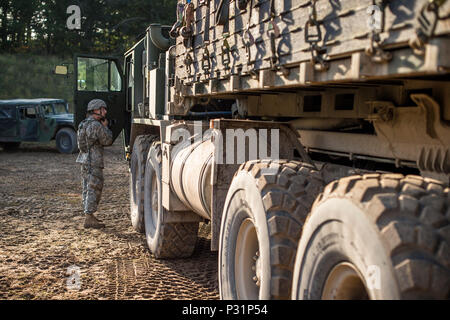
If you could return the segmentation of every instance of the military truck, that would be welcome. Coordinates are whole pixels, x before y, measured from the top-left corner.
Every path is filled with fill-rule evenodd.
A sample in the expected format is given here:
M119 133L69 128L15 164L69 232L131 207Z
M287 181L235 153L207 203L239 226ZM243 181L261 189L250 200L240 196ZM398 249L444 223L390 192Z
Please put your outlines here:
M9 150L18 148L22 142L47 142L55 140L58 151L62 153L69 154L73 153L77 151L77 141L73 115L69 111L68 105L66 101L61 99L43 98L37 99L24 99L0 100L0 146L4 149Z
M450 297L450 193L448 188L450 173L450 43L449 2L444 0L346 0L286 0L180 0L176 6L177 20L173 26L150 25L144 37L125 53L123 59L86 56L77 56L75 60L77 123L84 118L88 100L95 97L107 100L110 117L117 120L113 127L115 138L123 130L126 157L130 165L130 194L131 222L136 231L144 234L149 248L156 258L178 258L190 256L195 248L200 221L211 227L211 250L218 251L219 288L221 299L444 299Z

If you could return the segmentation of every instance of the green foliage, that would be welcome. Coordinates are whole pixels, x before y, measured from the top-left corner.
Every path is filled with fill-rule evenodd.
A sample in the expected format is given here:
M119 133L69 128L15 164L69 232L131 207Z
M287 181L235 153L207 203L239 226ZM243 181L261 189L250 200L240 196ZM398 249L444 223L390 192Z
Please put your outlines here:
M175 19L176 0L41 0L0 0L0 52L17 53L23 52L63 56L69 56L75 53L100 53L120 55L138 39L145 31L149 24L156 23L171 25ZM69 15L65 12L70 5L77 5L81 8L82 22L82 31L70 30L65 26Z
M73 97L74 79L72 74L67 77L65 76L54 75L53 72L55 66L64 62L58 57L17 54L12 55L8 54L4 54L0 56L0 94L0 100L22 98L58 98L67 100L72 109L73 103Z
M138 40L142 37L150 24L155 23L170 25L175 21L176 0L0 0L0 99L45 97L52 98L65 98L72 107L74 79L72 74L69 78L51 74L55 66L65 62L71 63L74 54L83 53L120 56ZM68 29L66 25L68 17L67 8L71 5L77 5L81 8L82 24L82 30L78 31Z

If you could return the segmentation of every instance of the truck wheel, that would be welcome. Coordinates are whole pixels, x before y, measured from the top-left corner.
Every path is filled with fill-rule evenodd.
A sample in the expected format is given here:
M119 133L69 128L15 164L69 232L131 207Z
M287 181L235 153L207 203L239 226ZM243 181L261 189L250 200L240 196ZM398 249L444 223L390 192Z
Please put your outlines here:
M323 189L324 183L319 173L307 164L296 162L259 160L248 162L242 166L233 179L226 198L222 219L219 247L219 287L221 299L290 299L292 281L292 273L294 265L296 250L304 222L316 197Z
M367 174L369 175L347 177L329 184L321 196L315 204L304 228L296 258L293 286L293 299L448 299L450 292L450 227L449 223L450 203L449 188L445 189L440 182L416 176L404 176L396 174Z
M130 214L132 226L138 232L143 234L145 230L144 225L144 183L145 165L149 148L151 144L157 137L153 135L143 135L137 137L134 142L130 165Z
M58 150L60 153L69 154L75 153L77 150L77 135L75 131L71 128L62 128L57 132L55 140L56 140L56 146Z
M185 258L191 256L196 246L199 222L169 223L164 222L164 216L166 212L162 204L161 156L161 146L160 142L154 142L150 149L147 161L145 173L145 192L144 209L146 240L149 248L156 258Z
M0 147L1 147L6 151L10 151L18 149L20 146L21 142L2 142L1 144L0 142Z

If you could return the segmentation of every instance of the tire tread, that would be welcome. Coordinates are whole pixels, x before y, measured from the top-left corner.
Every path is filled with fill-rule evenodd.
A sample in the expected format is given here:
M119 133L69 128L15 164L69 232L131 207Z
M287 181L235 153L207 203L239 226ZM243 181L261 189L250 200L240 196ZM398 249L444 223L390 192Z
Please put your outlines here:
M161 223L159 234L158 246L153 253L156 258L165 259L182 258L186 258L192 255L196 247L198 236L199 222L184 222L182 223ZM158 155L157 157L159 162L161 161L161 145L159 141L154 141L150 148L156 148Z
M140 173L140 176L141 181L144 181L145 169L145 165L147 158L148 153L150 146L154 140L158 139L158 136L154 135L141 135L136 138L133 149L133 153L137 151L138 163L141 168L140 172L138 170L138 174ZM139 200L138 211L138 215L137 222L133 226L136 231L140 233L145 232L144 219L144 196L143 198L144 192L144 183L141 183L141 189L140 191L141 197ZM131 198L130 203L131 205Z
M391 258L401 293L401 297L406 299L427 298L442 299L449 298L450 278L450 265L449 232L450 218L447 213L450 209L449 189L438 181L417 176L410 175L406 176L395 174L367 174L344 178L329 184L325 189L322 196L314 203L312 211L323 202L333 198L346 198L362 208L377 227L388 254Z
M324 188L324 182L319 172L311 165L296 161L281 160L281 161L256 160L245 163L238 171L246 171L254 177L261 195L266 213L270 239L271 283L271 293L273 299L290 299L293 270L297 247L303 225L315 199ZM270 167L270 175L265 174Z

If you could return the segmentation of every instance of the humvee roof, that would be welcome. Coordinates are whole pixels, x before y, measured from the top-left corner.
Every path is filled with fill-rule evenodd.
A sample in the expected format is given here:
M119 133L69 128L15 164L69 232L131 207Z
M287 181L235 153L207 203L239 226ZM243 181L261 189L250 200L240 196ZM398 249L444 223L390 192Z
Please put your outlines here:
M65 101L61 99L49 98L38 98L36 99L20 99L4 100L0 100L0 106L5 105L21 105L36 104L54 102L65 102Z

